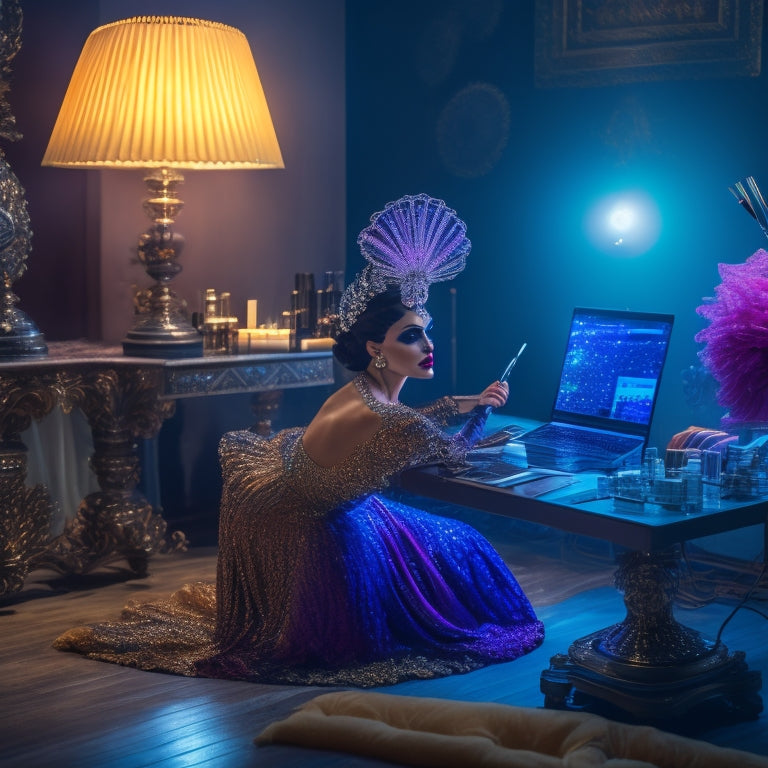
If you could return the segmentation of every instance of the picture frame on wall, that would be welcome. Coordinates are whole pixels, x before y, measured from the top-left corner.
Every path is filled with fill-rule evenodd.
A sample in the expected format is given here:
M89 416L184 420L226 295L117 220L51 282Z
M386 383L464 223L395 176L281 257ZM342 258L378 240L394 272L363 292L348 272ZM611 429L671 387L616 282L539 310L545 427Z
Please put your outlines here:
M764 0L701 0L695 3L682 3L669 0L536 0L535 83L537 87L584 87L657 80L756 77L761 71L761 46Z

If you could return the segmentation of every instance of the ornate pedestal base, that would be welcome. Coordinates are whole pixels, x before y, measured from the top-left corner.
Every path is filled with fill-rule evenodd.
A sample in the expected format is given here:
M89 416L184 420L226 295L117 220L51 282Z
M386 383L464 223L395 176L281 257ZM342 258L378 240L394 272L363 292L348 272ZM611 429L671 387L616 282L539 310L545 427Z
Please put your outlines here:
M739 720L756 718L764 707L759 693L762 683L760 672L748 670L743 652L730 653L724 645L704 638L697 631L679 624L672 615L672 601L677 583L677 558L672 552L649 554L633 552L621 558L616 579L617 588L623 590L627 614L624 621L575 641L566 655L560 654L552 657L549 668L542 672L540 685L547 707L599 711L612 708L639 721L648 722L676 720L701 708L716 708Z
M145 577L148 572L148 562L151 555L185 550L187 542L184 534L175 531L170 538L166 537L167 526L165 520L156 513L144 496L136 492L100 491L88 495L81 503L76 516L68 526L65 532L53 540L47 548L31 561L35 568L48 567L66 574L85 574L106 563L124 559L136 577Z

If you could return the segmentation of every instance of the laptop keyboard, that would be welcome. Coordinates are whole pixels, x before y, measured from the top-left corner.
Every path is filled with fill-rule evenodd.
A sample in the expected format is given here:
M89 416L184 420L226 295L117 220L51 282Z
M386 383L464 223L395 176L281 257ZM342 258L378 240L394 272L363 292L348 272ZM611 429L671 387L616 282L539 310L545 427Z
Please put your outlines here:
M572 428L565 425L547 424L518 439L526 445L529 463L533 465L550 466L556 460L554 466L561 467L600 469L611 467L616 459L641 447L642 439L597 431Z

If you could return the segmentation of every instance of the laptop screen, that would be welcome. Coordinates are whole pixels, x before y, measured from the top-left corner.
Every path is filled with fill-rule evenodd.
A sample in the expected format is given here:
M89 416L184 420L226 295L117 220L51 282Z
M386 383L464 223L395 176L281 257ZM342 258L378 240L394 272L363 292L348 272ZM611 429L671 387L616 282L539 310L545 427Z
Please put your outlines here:
M552 419L621 432L648 435L673 324L673 316L669 315L610 310L576 308L573 315Z

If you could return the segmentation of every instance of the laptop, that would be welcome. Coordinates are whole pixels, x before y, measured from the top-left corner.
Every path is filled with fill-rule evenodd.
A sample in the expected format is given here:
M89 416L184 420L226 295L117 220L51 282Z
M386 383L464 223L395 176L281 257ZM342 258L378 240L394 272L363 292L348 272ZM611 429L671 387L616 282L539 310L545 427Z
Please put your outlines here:
M674 319L674 315L602 309L576 308L573 312L561 374L550 421L517 438L525 447L528 467L541 467L569 472L598 471L603 472L639 466L647 442Z

